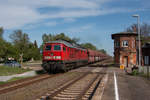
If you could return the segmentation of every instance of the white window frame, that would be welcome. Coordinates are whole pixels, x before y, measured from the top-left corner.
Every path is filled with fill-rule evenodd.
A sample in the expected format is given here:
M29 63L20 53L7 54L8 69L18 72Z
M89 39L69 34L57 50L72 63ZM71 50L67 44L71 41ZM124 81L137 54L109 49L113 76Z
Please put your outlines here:
M129 43L127 40L123 40L122 43L122 47L128 47Z

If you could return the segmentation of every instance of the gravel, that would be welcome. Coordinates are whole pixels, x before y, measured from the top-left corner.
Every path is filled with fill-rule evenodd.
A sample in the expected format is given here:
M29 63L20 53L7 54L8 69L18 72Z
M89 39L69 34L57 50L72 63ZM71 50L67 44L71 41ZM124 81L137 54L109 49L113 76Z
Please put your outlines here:
M57 87L63 84L61 83L65 83L70 80L82 74L80 73L75 73L69 72L71 73L65 73L64 75L60 75L56 77L50 78L51 79L44 80L40 82L32 84L28 86L26 86L22 88L17 89L13 91L11 91L7 93L1 94L0 96L0 100L34 100L38 98L40 98L38 97L44 94L49 90L54 90L52 89L59 88Z

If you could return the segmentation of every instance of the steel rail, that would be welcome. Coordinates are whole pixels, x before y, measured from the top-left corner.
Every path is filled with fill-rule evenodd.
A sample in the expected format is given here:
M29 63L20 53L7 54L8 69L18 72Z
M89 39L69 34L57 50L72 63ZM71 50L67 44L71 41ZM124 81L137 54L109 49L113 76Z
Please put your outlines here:
M78 78L74 80L65 86L59 89L53 93L49 96L50 98L50 100L55 100L53 99L52 98L61 92L65 89L69 87L70 86L83 78L90 73L87 73L89 72L86 73Z
M0 94L3 94L14 90L20 88L24 87L33 83L39 82L44 80L50 78L60 75L61 74L52 75L44 74L46 75L39 76L32 78L31 78L24 80L20 81L22 80L20 80L15 83L14 81L12 84L8 84L8 87L6 84L5 86L0 88Z
M99 74L96 74L98 75L94 78L93 79L88 85L80 94L75 100L81 100L84 95L88 90L91 86L96 80L97 78L98 80Z

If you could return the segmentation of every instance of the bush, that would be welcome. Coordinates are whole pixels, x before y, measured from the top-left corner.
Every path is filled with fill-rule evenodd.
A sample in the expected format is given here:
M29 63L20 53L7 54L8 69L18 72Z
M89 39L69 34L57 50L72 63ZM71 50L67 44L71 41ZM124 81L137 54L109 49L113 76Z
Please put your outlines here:
M23 73L29 71L29 69L26 69L15 67L1 66L0 67L0 76L5 76L10 75Z
M138 70L136 69L135 68L132 72L132 76L133 75L135 76L139 74Z

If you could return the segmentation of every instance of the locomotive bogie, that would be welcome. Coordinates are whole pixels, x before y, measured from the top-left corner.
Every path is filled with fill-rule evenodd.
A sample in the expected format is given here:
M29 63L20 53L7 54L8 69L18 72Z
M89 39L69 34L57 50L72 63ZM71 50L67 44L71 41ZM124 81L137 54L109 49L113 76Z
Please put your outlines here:
M48 72L50 73L54 73L63 71L67 71L65 70L67 69L64 63L60 62L55 62L49 61L51 62L46 62L42 64L43 69Z

